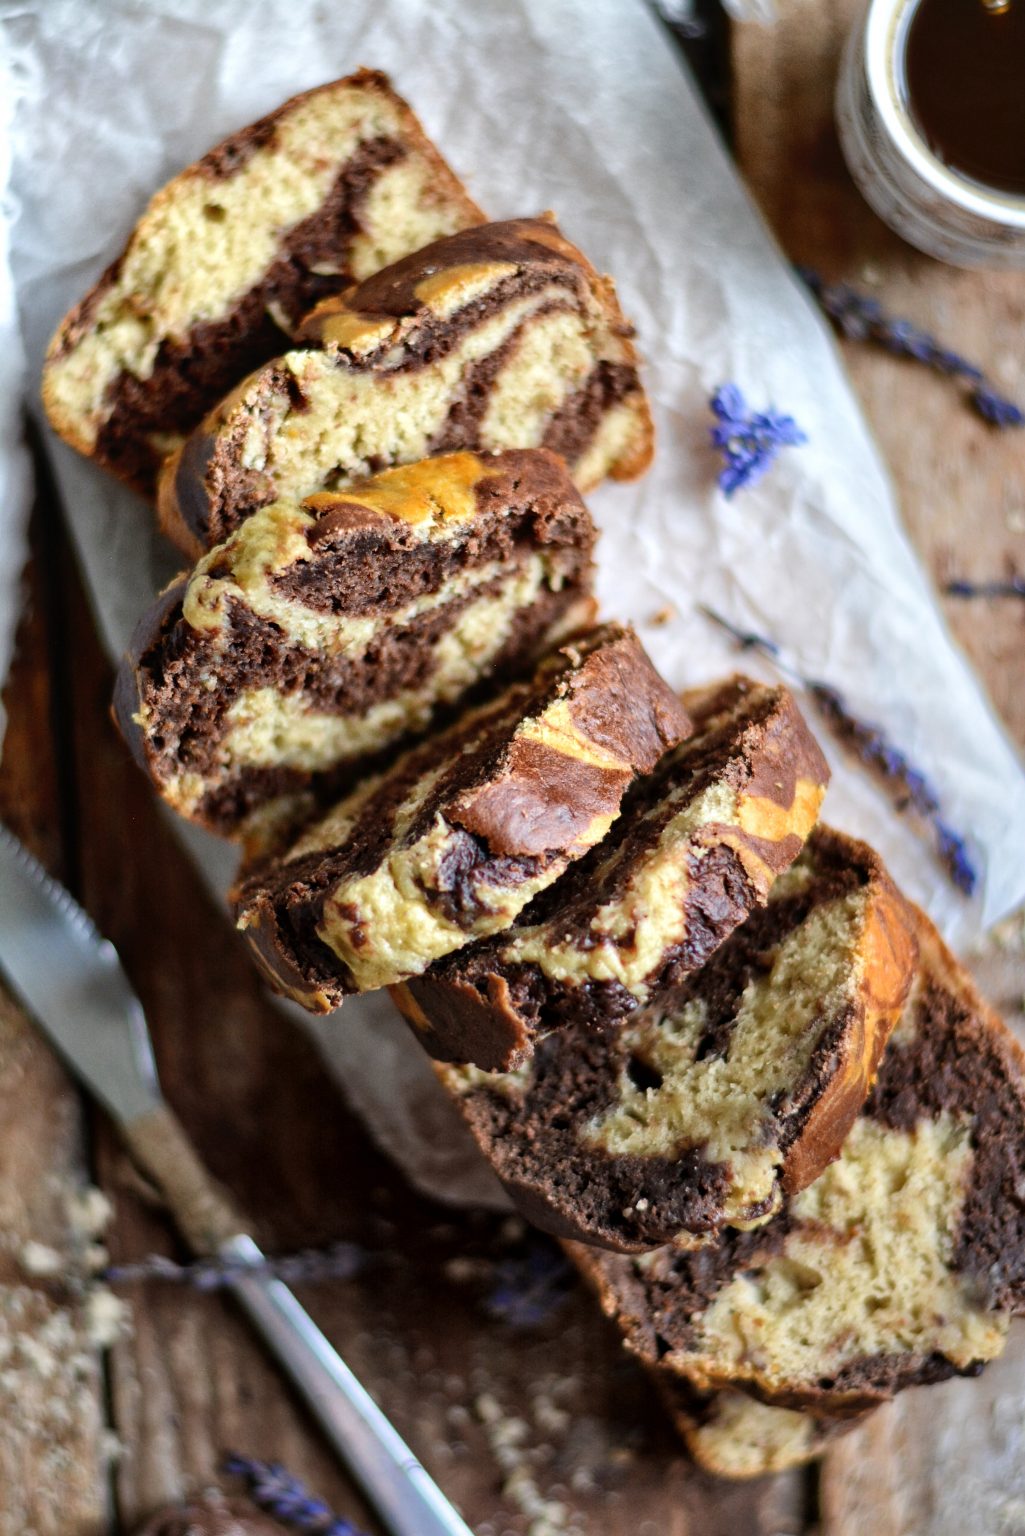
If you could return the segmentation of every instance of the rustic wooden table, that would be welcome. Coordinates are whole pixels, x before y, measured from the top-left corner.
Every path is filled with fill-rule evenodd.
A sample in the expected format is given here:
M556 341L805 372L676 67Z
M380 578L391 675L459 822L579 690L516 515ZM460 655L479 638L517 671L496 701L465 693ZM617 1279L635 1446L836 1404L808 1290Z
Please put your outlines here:
M1019 1335L984 1379L908 1394L830 1452L821 1468L735 1488L698 1475L682 1455L647 1384L577 1286L520 1325L490 1314L501 1279L545 1262L546 1248L514 1222L450 1212L414 1196L354 1122L304 1037L269 1008L222 915L211 903L108 722L109 677L44 479L35 515L27 607L5 703L10 717L0 776L0 813L74 890L118 946L152 1023L164 1084L198 1147L279 1251L346 1238L367 1252L355 1278L306 1288L303 1299L481 1536L601 1533L605 1536L770 1536L818 1530L825 1536L954 1536L1025 1532L1025 1343ZM21 1014L0 999L0 1534L72 1536L127 1530L163 1503L216 1484L226 1449L280 1460L368 1533L379 1529L250 1335L220 1297L149 1280L125 1288L132 1331L106 1352L93 1343L81 1305L49 1281L26 1279L21 1254L29 1240L69 1253L80 1243L67 1198L91 1180L114 1205L106 1240L115 1262L178 1252L173 1232L127 1163L102 1117L83 1102ZM858 0L781 0L775 28L738 27L725 37L734 146L754 194L788 255L861 285L990 367L1009 392L1025 399L1025 277L959 274L915 254L887 233L855 195L839 159L829 100L840 46ZM1021 434L992 432L974 418L946 382L875 351L847 348L851 376L895 476L911 535L934 578L1005 576L1025 569L1025 445ZM1025 747L1025 604L947 602L948 618L1018 742ZM1012 1017L1025 994L1025 924L1018 920L976 960L989 994Z

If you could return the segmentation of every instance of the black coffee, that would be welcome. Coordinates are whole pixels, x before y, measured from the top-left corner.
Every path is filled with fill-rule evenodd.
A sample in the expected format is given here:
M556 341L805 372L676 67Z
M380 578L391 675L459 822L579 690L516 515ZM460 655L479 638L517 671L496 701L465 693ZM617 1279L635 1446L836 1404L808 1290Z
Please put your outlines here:
M1025 0L1003 0L1003 4L976 0L920 0L910 25L906 53L906 85L908 105L917 126L934 153L951 168L993 189L1025 195Z

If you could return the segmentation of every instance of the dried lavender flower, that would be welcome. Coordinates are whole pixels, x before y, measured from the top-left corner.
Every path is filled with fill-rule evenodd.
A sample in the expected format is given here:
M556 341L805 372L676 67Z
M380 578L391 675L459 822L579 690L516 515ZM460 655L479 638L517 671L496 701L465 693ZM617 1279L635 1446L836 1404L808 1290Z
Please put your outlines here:
M287 1473L279 1464L265 1462L233 1452L224 1457L223 1467L224 1473L242 1479L253 1502L279 1520L300 1530L318 1533L322 1536L362 1536L351 1522L334 1514L324 1502L313 1497L300 1480Z
M917 362L939 373L958 380L968 386L968 399L978 414L992 426L1003 429L1025 426L1025 410L996 391L979 368L910 321L893 316L875 299L844 283L830 283L812 269L798 265L797 272L822 309L833 321L840 333L848 339L869 341L895 354Z
M718 477L719 487L729 499L740 488L753 484L764 475L783 447L798 446L807 442L807 437L792 418L771 408L763 412L752 412L748 407L743 393L734 382L718 386L709 403L717 422L710 430L711 444L723 453L724 466Z
M953 884L967 896L974 892L978 877L964 839L941 817L940 801L934 787L902 750L893 744L879 725L863 721L852 713L841 693L830 684L804 676L795 666L783 658L779 644L755 632L744 631L707 606L699 605L705 616L732 635L742 649L756 649L769 656L783 672L797 681L809 694L834 735L851 749L861 762L878 774L893 789L897 811L911 810L933 830L938 855Z
M532 1243L525 1255L498 1261L495 1266L495 1284L484 1305L489 1314L515 1328L534 1328L555 1315L570 1294L574 1281L573 1271L561 1253L550 1244L539 1242Z
M207 1257L184 1265L160 1255L152 1255L133 1263L109 1266L100 1277L107 1285L127 1284L138 1281L157 1280L188 1285L204 1292L222 1288L240 1273L272 1276L293 1284L314 1283L326 1280L351 1278L365 1265L368 1255L357 1244L338 1242L325 1249L303 1251L296 1254L264 1258L257 1262L230 1256Z
M1014 577L1006 580L993 580L977 583L964 579L950 580L944 589L947 595L963 599L980 598L1025 597L1025 577Z

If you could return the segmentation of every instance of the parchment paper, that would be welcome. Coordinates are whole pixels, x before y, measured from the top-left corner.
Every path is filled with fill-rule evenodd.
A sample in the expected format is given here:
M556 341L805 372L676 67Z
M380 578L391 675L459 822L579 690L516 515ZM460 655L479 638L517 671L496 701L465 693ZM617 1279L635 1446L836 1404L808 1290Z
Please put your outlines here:
M965 942L1025 898L1025 778L970 670L951 643L901 525L890 487L823 324L763 228L660 26L638 0L379 1L326 6L310 0L181 0L173 5L37 0L0 9L17 82L11 251L34 400L43 348L58 319L117 251L149 194L221 136L298 91L364 64L389 70L478 201L497 218L555 208L566 233L617 278L625 311L636 321L660 433L656 467L636 486L603 488L591 501L602 530L600 592L606 614L633 619L657 662L675 685L704 681L738 666L736 650L697 613L699 599L785 644L804 672L836 684L860 714L882 725L938 786L948 821L968 835L982 874L979 896L968 902L950 887L927 844L892 810L888 797L824 739L836 772L826 805L828 819L876 844L903 886L955 941ZM447 1125L429 1070L382 998L348 1003L340 1017L310 1027L371 1128L421 1185L452 1199L493 1196ZM112 656L121 650L145 599L177 566L141 503L57 444L55 468L102 632ZM727 503L715 488L716 460L707 443L709 393L734 378L756 407L772 403L796 416L809 445L788 452L760 485ZM230 857L190 830L187 839L215 888L224 886ZM743 666L768 677L773 669L746 656ZM651 622L667 606L676 616L661 627Z

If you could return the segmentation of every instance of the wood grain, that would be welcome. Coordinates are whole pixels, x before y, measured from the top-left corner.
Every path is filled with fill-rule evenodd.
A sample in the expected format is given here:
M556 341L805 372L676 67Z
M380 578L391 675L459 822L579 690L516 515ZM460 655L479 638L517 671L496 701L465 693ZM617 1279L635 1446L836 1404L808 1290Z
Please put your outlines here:
M911 318L984 367L1010 395L1025 403L1025 357L1018 342L1025 317L1025 274L961 273L915 252L890 233L861 200L844 168L832 120L832 95L844 36L863 5L857 0L779 0L776 26L734 28L734 128L737 156L759 203L789 258L868 290L896 314ZM830 1451L824 1461L820 1488L822 1536L961 1536L964 1531L1025 1533L1025 1327L1016 1324L1007 1356L980 1378L908 1393ZM1025 433L995 432L974 416L950 382L860 343L843 344L845 363L895 482L909 534L939 588L954 574L978 580L1025 571ZM1025 745L1025 605L1018 601L960 603L946 599L946 616L1018 744ZM1005 926L1003 947L991 945L975 959L982 986L1019 1026L1025 983L1025 926L1020 918Z
M0 1536L65 1536L66 1531L97 1531L105 1523L107 1474L101 1360L89 1339L83 1308L66 1292L25 1272L26 1244L45 1244L66 1266L77 1245L68 1201L85 1183L82 1116L78 1096L42 1038L6 992L0 991ZM37 563L29 579L27 611L18 633L16 659L3 697L7 715L7 745L0 771L0 817L57 871L62 868L56 745L52 729L51 633L47 618L46 586ZM32 521L36 552L45 541L39 514Z

